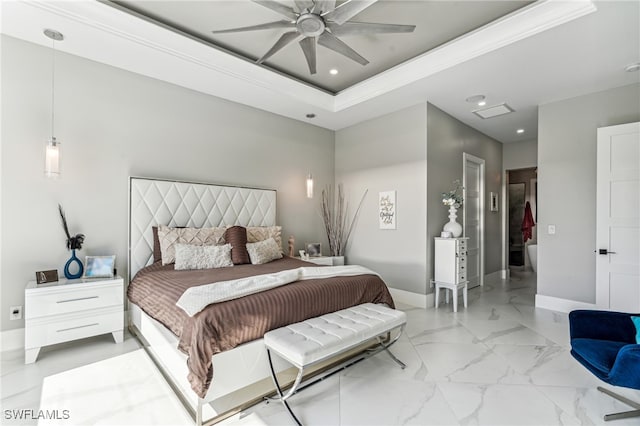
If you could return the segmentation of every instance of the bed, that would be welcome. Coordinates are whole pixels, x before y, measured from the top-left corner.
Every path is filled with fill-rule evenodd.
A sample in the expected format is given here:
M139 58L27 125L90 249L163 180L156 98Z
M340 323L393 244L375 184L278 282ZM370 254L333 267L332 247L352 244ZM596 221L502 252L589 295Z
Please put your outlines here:
M312 279L209 306L191 317L176 306L176 302L187 289L217 282L294 269L310 264L286 256L263 265L238 265L217 270L175 271L172 265L154 261L154 246L153 227L160 225L197 228L239 225L245 227L273 227L276 223L276 191L270 190L130 177L129 228L129 278L131 282L128 289L130 329L141 341L197 424L216 422L273 391L262 336L265 332L279 327L366 302L383 303L393 307L393 300L381 279L374 275ZM279 362L275 366L287 381L287 363Z

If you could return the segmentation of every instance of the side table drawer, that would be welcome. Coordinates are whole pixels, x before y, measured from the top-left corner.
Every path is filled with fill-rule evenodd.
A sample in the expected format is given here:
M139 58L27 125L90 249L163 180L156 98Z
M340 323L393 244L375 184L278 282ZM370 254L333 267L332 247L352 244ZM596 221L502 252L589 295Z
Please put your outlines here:
M66 291L54 292L43 294L28 294L25 301L25 319L35 318L53 315L63 314L119 305L123 305L122 285L112 285L92 288L78 289L71 291Z
M124 329L124 320L122 307L117 307L94 312L88 315L64 315L58 319L50 320L40 319L28 320L25 329L25 348L39 347L113 332Z

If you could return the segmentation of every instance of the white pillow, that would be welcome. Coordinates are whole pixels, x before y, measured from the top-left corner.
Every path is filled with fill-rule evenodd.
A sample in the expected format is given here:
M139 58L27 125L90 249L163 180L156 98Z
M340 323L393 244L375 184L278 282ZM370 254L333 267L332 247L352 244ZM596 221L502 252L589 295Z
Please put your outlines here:
M231 245L227 244L219 246L205 245L175 244L175 270L183 270L206 269L226 267L233 266L231 255Z
M271 237L265 240L253 243L247 243L246 246L252 264L264 264L283 257L281 251L281 247L279 247L274 238Z

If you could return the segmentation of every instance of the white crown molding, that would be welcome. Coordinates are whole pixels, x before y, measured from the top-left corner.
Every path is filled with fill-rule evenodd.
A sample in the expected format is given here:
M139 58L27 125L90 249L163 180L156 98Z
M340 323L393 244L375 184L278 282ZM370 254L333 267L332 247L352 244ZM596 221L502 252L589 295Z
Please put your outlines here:
M461 63L595 11L596 7L591 0L550 0L537 2L409 61L351 87L334 96L293 79L211 47L205 44L97 1L40 1L0 2L2 13L1 31L5 34L50 48L50 41L41 33L44 28L53 28L65 34L65 42L56 44L56 49L208 94L334 130L353 124L340 117L339 111L357 108L375 98L383 99L406 86ZM312 122L304 117L307 112L315 113L316 117ZM389 111L376 111L386 113L398 108L398 102L394 102Z

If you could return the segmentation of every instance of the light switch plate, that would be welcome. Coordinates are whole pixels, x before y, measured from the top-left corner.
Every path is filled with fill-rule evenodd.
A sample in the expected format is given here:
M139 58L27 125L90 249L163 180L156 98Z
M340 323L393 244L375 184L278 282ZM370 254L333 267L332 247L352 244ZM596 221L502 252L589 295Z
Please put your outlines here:
M550 235L554 235L556 232L556 226L554 225L548 225L548 234Z

